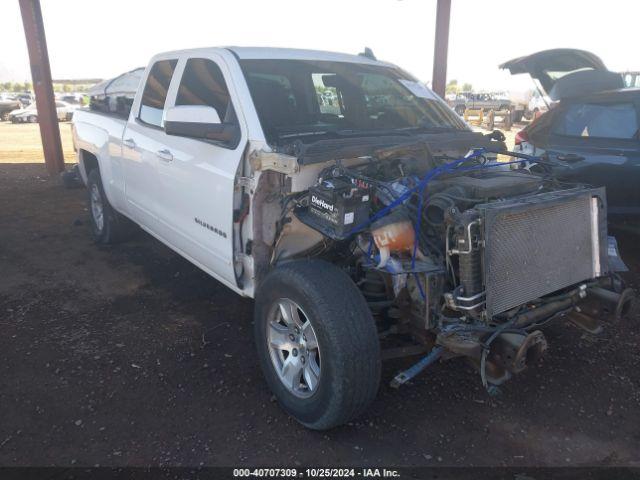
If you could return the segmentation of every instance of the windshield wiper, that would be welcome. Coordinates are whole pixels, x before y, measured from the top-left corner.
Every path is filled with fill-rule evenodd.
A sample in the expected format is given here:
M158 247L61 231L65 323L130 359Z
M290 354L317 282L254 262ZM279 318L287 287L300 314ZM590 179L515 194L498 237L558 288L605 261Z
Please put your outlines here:
M394 135L409 136L412 134L406 130L400 129L379 129L369 130L347 129L337 130L334 133L339 136L346 137L364 137L386 135Z
M282 134L278 134L278 138L281 139L293 138L309 136L315 136L326 135L332 132L328 131L304 131L302 132L297 132Z
M419 125L411 127L408 127L403 130L410 131L415 131L427 133L437 133L456 132L465 131L456 127L448 126L450 127L442 126Z
M278 134L278 139L283 140L304 137L318 137L322 136L333 137L343 137L350 138L384 136L411 136L418 132L435 133L449 131L456 131L460 130L453 127L430 127L417 126L413 127L408 127L392 129L373 129L369 130L357 129L323 130L294 132Z

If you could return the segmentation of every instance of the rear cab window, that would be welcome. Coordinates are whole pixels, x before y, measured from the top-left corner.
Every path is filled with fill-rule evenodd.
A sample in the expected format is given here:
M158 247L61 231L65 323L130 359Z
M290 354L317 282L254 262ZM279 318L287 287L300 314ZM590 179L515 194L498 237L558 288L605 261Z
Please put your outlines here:
M553 127L553 134L569 137L586 137L616 139L638 139L638 116L635 105L629 101L624 103L577 103L568 105L564 110L562 115L558 117Z
M161 60L156 62L152 67L147 79L142 96L138 119L147 125L161 128L163 121L163 112L168 90L177 64L177 59L170 60Z

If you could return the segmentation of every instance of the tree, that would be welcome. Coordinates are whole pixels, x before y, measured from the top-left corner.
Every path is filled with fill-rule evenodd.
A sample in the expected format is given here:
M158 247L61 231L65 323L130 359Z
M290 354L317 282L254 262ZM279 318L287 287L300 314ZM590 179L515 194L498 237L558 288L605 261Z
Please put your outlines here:
M465 92L469 92L473 90L473 88L472 84L468 83L464 83L462 86L461 90Z
M14 83L12 87L12 91L15 92L28 92L32 91L32 86L31 82L25 82L22 83L18 82Z
M447 83L445 92L446 94L455 93L453 94L458 93L459 89L457 80L456 79L452 79Z
M10 82L6 82L2 83L2 90L7 91L11 91L13 86L12 82L8 81Z

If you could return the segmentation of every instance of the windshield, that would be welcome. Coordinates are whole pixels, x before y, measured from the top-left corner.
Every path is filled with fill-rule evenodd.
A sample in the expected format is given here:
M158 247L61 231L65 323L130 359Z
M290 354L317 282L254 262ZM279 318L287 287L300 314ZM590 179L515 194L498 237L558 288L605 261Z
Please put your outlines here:
M284 144L298 139L306 143L332 136L351 136L456 130L468 130L467 126L444 102L425 86L395 68L353 63L297 60L260 60L240 60L263 130L268 141L273 144Z

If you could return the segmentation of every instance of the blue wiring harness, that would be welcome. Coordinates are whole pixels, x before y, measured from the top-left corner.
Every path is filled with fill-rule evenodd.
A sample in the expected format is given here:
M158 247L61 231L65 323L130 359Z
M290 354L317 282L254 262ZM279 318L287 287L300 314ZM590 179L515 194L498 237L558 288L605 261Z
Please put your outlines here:
M417 185L404 192L388 205L377 212L365 221L353 228L349 233L351 235L358 233L371 224L387 215L393 210L407 201L414 193L418 193L418 197L417 214L414 227L416 233L414 243L411 261L411 268L414 269L415 265L418 243L419 234L421 226L422 212L424 201L424 194L429 183L438 176L448 173L456 173L473 171L496 167L502 167L513 164L521 164L523 160L495 163L475 165L466 167L459 166L471 160L483 157L488 151L484 148L473 149L473 150L465 156L439 166L427 172ZM412 272L423 300L427 299L425 292L416 272ZM368 256L370 259L373 243L371 240L368 250ZM535 161L540 159L534 157L527 156L529 161ZM510 155L512 152L501 152L501 154Z
M352 229L349 234L356 234L378 220L389 214L392 210L405 203L414 193L418 194L417 214L414 226L416 232L411 261L411 269L415 270L415 265L425 192L428 185L431 181L442 174L466 172L523 163L523 159L530 161L540 161L539 157L524 155L516 155L511 152L499 152L505 155L521 159L514 161L475 165L465 167L461 165L471 160L483 157L487 150L482 148L472 150L467 156L452 161L428 171L415 187L409 189L365 221ZM429 354L411 368L396 375L390 385L396 388L412 379L428 366L438 360L444 352L444 348L440 346L434 348ZM488 383L486 375L486 361L490 345L499 334L512 329L513 320L495 329L489 329L490 334L487 340L482 343L482 351L480 371L483 385L489 394L494 395L499 394L499 389L495 386ZM427 296L416 272L414 270L413 274L421 296L426 303ZM368 245L367 257L371 259L373 247L373 238Z

